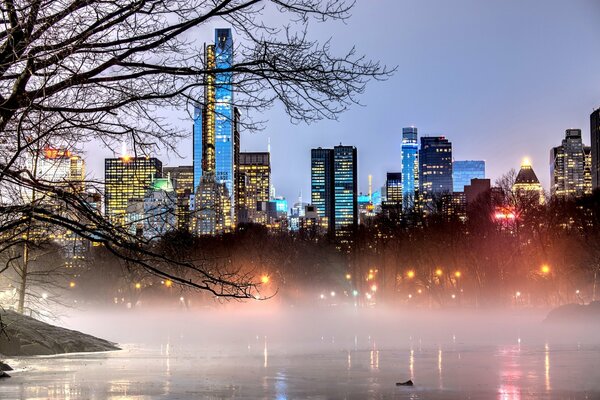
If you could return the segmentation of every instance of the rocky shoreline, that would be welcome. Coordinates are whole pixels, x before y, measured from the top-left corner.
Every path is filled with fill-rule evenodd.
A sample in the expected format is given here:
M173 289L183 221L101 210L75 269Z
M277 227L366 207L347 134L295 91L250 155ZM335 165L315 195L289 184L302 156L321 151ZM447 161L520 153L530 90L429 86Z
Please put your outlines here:
M4 332L0 336L0 356L7 357L46 355L81 352L96 352L121 350L115 343L76 331L59 327L8 310L0 312L1 321L4 325Z

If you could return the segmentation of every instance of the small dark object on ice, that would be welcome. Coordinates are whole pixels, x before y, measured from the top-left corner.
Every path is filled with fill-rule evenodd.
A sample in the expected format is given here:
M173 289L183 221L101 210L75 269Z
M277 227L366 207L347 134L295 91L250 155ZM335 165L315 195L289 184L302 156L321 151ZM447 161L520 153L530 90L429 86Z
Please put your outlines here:
M414 385L412 381L413 380L409 380L405 382L398 382L397 381L396 386L412 386Z
M12 377L9 374L3 371L0 371L0 378L7 378Z
M7 364L1 361L0 362L0 371L12 371L13 369Z

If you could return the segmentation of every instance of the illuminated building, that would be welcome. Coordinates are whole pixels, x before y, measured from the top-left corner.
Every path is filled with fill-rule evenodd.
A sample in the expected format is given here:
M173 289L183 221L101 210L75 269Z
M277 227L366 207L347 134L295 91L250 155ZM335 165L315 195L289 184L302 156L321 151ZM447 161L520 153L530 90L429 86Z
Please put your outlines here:
M408 127L402 129L402 144L401 148L402 156L402 170L401 172L403 177L402 188L402 196L405 209L414 207L415 191L418 190L419 185L418 181L419 177L418 146L417 137L418 132L416 127Z
M591 146L584 146L584 194L588 194L592 193L593 189L592 178L592 165Z
M567 129L563 140L561 146L551 148L550 155L551 187L551 192L553 196L565 198L565 197L580 196L586 193L586 159L585 150L582 141L581 129Z
M270 193L270 175L271 171L270 162L270 156L269 152L246 152L239 154L239 160L237 169L238 187L238 222L244 222L257 223L265 225L267 222L267 216L265 212L258 210L257 203L269 201Z
M151 187L147 191L142 201L142 223L143 235L145 239L154 239L159 238L168 232L176 229L176 217L177 195L169 178L157 178L152 181ZM136 225L136 233L139 231ZM139 218L138 220L133 222L140 222Z
M126 216L128 204L131 200L139 200L143 199L153 180L162 176L162 165L161 161L155 158L145 157L136 157L124 156L120 158L109 158L105 159L105 215L115 224L123 225L126 221Z
M334 214L333 216L334 203L333 182L334 172L333 149L316 148L311 150L311 203L315 206L320 219L329 232L333 232L334 228Z
M180 166L176 167L163 167L163 176L170 178L175 192L177 196L176 220L178 229L187 230L191 230L190 219L191 214L190 207L190 198L194 193L194 172L192 166Z
M223 183L217 182L213 172L205 172L202 176L195 195L196 232L200 235L215 235L224 233L230 231L232 227L230 198L227 186Z
M522 164L512 188L513 193L518 197L531 199L540 204L544 202L544 198L543 189L529 161L526 159Z
M485 161L481 160L466 160L462 161L453 161L452 166L453 192L463 192L465 186L470 184L471 179L485 179Z
M193 133L194 187L197 191L203 175L210 169L212 176L204 180L205 188L213 180L217 183L226 185L227 191L219 190L220 195L228 195L229 199L220 203L230 203L228 220L234 221L236 186L235 173L239 150L239 111L233 107L233 97L232 72L223 72L205 73L205 82L204 105L196 106L194 112L194 126ZM233 41L230 29L215 29L215 44L205 46L205 69L210 70L222 70L230 68L233 63Z
M442 195L442 214L446 220L450 221L453 220L458 220L464 222L466 219L466 205L467 205L465 193L463 192L455 192Z
M70 150L64 149L60 149L47 147L42 151L33 155L30 159L29 169L35 176L39 180L59 185L74 192L80 192L84 190L85 172L85 163L82 157L73 154Z
M591 146L591 170L592 186L593 190L600 188L600 108L592 112L590 116L590 124Z
M333 151L334 169L333 186L334 200L334 223L335 235L341 245L349 244L350 237L358 225L357 182L357 149L353 146L344 146L340 145L334 147Z
M426 203L431 201L434 197L453 192L452 167L452 144L442 135L437 137L421 137L421 147L419 151L419 190L423 200Z
M402 174L398 172L388 172L386 182L386 199L382 204L382 211L386 217L397 221L401 218L403 207L403 197Z

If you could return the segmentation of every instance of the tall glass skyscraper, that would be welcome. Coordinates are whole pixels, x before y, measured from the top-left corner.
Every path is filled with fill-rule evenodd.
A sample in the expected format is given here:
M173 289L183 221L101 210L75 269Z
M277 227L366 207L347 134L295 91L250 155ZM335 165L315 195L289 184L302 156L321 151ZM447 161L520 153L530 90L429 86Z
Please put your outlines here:
M590 117L590 124L591 146L591 166L592 186L594 190L600 187L600 108L592 113Z
M194 107L193 126L193 188L192 193L198 187L202 173L203 145L203 133L202 114L202 110L199 106Z
M481 160L465 160L463 161L454 161L453 164L452 176L453 182L453 192L464 192L464 186L470 185L471 179L485 179L485 161Z
M355 146L334 146L334 220L336 236L342 240L346 240L347 236L355 229L358 223L358 208L357 197L358 193L357 180L357 150Z
M563 197L579 196L590 193L586 184L586 161L585 146L583 145L581 131L580 129L567 129L565 133L565 139L563 139L561 145L551 149L550 156L551 190L552 196Z
M419 190L424 201L432 200L435 195L447 194L453 192L452 165L452 144L443 136L435 137L421 137L421 147L419 151Z
M418 158L417 127L408 127L402 129L402 144L401 149L402 165L402 169L401 173L402 177L402 196L404 204L404 208L411 208L414 202L415 190L418 186Z
M333 178L334 174L333 149L316 148L311 150L311 200L312 204L315 208L322 223L331 233L334 228L334 217L332 211L334 207Z

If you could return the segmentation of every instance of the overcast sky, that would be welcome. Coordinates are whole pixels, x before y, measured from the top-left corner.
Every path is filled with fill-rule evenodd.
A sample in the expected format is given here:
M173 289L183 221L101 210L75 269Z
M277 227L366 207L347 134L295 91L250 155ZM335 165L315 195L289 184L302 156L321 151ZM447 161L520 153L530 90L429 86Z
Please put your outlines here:
M511 168L518 168L523 157L529 157L538 176L547 189L549 180L549 149L560 144L566 128L582 128L585 143L589 146L589 114L600 105L600 0L358 0L351 19L345 23L311 24L311 35L333 38L333 48L341 53L354 45L369 57L399 69L387 82L373 82L362 97L363 107L354 107L334 121L324 121L310 125L292 125L279 108L273 108L264 115L269 121L264 132L242 134L241 151L266 151L267 138L271 137L272 178L278 195L286 196L291 206L301 190L305 201L310 200L310 149L314 147L330 147L341 143L358 147L359 191L367 192L367 175L372 174L375 189L384 184L386 172L400 171L401 127L417 125L420 135L444 135L452 142L454 160L481 159L486 160L486 175L493 180ZM173 155L160 155L164 165L191 165L191 138L180 143L182 160ZM88 154L88 169L96 176L103 176L103 152ZM205 42L213 41L212 32L197 40ZM180 122L191 134L191 123Z

